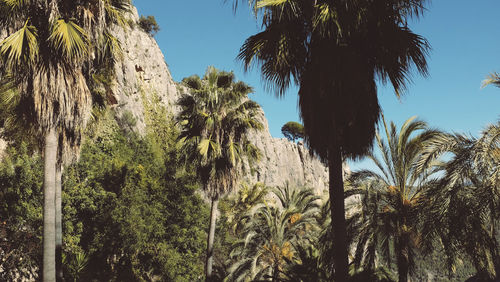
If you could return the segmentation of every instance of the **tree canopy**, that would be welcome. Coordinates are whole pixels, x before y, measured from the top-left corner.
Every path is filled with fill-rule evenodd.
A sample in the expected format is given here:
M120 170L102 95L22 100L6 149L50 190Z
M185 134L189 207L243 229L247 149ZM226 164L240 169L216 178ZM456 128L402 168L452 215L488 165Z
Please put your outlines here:
M301 123L290 121L283 125L281 129L282 134L289 140L293 142L297 141L296 140L304 138L304 128Z

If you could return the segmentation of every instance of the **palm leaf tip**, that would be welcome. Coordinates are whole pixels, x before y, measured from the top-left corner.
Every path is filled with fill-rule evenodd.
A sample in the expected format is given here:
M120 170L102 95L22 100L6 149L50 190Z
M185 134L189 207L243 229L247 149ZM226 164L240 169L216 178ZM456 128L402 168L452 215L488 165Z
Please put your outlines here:
M492 73L486 77L487 78L483 80L481 84L481 89L486 87L487 86L492 84L493 85L497 87L500 87L500 74L495 72L496 73Z

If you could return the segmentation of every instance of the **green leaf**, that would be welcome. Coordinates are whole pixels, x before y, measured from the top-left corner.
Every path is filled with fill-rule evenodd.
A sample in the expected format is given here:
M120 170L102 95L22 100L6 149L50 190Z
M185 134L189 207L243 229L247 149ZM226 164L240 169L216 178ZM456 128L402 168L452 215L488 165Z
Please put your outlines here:
M201 156L202 155L203 157L207 157L208 151L210 144L210 140L208 139L204 139L199 143L198 148L198 150Z
M215 153L218 157L219 156L221 152L220 147L216 142L212 141L210 141L210 145L212 149Z
M2 0L1 2L5 3L5 5L6 5L12 10L23 8L29 1L30 0Z
M262 7L274 6L278 6L283 4L289 0L261 0L257 2L257 9L264 8Z
M37 30L34 26L28 25L29 20L27 20L22 28L13 34L8 37L0 43L0 53L6 60L8 67L12 67L16 65L20 65L22 63L34 63L38 56L39 49L38 46L37 34Z
M89 42L88 36L84 30L81 27L71 20L67 21L63 19L59 19L53 24L52 29L52 33L48 39L51 43L53 47L59 50L69 59L81 58L88 52Z
M235 147L236 145L235 143L231 141L229 144L229 151L230 161L233 166L236 164L237 150Z

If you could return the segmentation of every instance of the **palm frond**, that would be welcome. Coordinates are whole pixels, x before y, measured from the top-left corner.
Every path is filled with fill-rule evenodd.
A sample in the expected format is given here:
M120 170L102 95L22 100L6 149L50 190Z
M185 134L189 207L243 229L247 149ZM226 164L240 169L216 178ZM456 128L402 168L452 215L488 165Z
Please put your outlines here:
M37 30L35 26L29 25L29 20L27 20L22 28L17 31L5 39L0 44L0 52L8 68L13 69L24 64L34 64L38 57L39 51Z
M493 85L497 87L500 87L500 74L495 72L487 76L485 80L482 81L481 88L483 88L489 85Z
M48 39L51 44L54 48L60 52L69 60L79 59L87 54L90 42L86 33L77 23L72 20L59 19L54 23L52 27L51 34Z
M126 13L130 12L130 8L131 8L129 0L100 0L104 2L104 5L106 13L106 17L109 21L113 23L117 23L119 25L124 28L128 25L127 24L125 16Z
M11 10L18 10L24 8L26 4L27 4L31 1L29 0L2 0L1 2L7 6Z

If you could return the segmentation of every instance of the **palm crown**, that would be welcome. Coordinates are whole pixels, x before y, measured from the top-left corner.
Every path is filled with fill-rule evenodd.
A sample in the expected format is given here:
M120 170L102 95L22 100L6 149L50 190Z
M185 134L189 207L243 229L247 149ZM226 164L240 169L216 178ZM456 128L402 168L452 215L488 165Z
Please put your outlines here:
M272 189L272 195L278 200L274 203L269 200L252 208L245 217L246 223L242 231L243 238L234 244L231 256L234 261L229 270L230 274L227 279L231 281L263 280L271 278L275 281L279 281L286 277L287 266L297 262L299 258L298 253L300 246L312 242L315 238L318 227L315 216L319 210L318 201L319 197L314 195L313 190L288 186Z
M412 65L422 73L427 74L425 57L428 47L427 40L414 33L406 26L407 19L422 14L424 1L393 0L389 1L332 1L264 0L262 1L250 1L256 12L262 14L264 30L248 38L242 47L239 56L248 68L254 61L261 66L262 75L281 96L293 81L300 86L299 95L300 110L306 133L306 140L321 158L326 159L329 140L336 139L341 143L342 150L347 157L355 157L367 152L371 145L380 111L377 99L375 79L379 78L392 84L398 96L402 93L409 78ZM324 130L332 127L336 130Z
M496 238L496 229L500 208L500 124L496 123L488 126L479 138L468 137L460 134L447 134L431 143L426 149L418 166L425 166L439 158L446 152L448 156L439 167L443 172L443 177L435 188L429 191L430 207L425 227L426 237L438 237L447 251L448 265L453 269L457 264L459 254L467 254L483 280L491 279L500 269L500 255L498 251L499 245Z
M391 245L393 246L398 268L399 281L406 281L408 272L413 269L415 253L422 239L420 228L420 223L423 218L422 213L426 208L425 192L434 186L433 169L434 162L424 167L418 166L427 145L445 135L438 130L428 129L425 122L417 120L413 117L404 122L398 134L395 124L391 123L389 128L383 118L386 135L386 142L377 134L376 139L381 159L377 158L373 153L368 156L376 166L379 172L371 170L361 170L353 173L350 180L362 195L361 206L352 222L359 228L355 260L355 266L359 267L362 261L365 269L375 269L376 251L385 261L390 262Z
M252 92L252 88L242 82L234 82L234 74L219 71L212 67L209 67L203 79L196 76L186 78L182 81L190 88L191 94L183 94L178 103L182 109L178 117L182 130L180 137L189 155L188 159L192 161L199 161L198 173L210 198L217 198L235 185L238 173L238 165L244 155L255 160L258 156L258 149L248 141L246 134L253 129L257 130L263 127L262 123L257 119L260 107L257 103L248 99L247 95Z
M87 83L96 70L107 65L119 51L119 41L111 35L111 23L124 24L124 14L129 8L129 0L69 1L47 1L1 0L0 5L0 28L8 31L9 35L0 44L0 76L14 88L14 95L2 98L11 102L8 110L15 112L17 118L29 126L31 124L40 134L50 128L57 127L63 139L63 145L78 145L89 116L92 99Z

